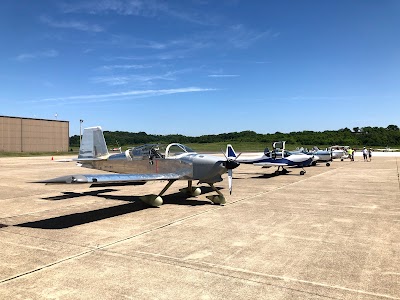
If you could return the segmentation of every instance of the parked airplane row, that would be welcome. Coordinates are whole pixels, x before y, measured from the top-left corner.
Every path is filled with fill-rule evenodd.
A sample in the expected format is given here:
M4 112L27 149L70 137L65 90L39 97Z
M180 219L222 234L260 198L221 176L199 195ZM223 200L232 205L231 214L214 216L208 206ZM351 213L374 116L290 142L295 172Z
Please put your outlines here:
M176 180L187 180L188 186L180 191L190 196L197 196L201 194L201 189L193 185L193 181L198 181L198 184L208 184L217 195L207 196L214 204L222 204L226 202L224 195L213 185L222 180L222 175L228 172L228 184L229 192L232 193L232 170L238 167L240 163L264 167L279 167L275 174L284 174L288 172L285 167L298 167L302 169L299 175L303 175L307 172L303 168L321 161L328 163L333 157L333 152L317 150L305 153L301 152L293 153L285 150L285 141L274 143L271 152L267 147L262 155L254 156L246 156L237 155L232 146L228 145L223 158L211 155L197 153L188 147L178 143L169 144L166 148L164 153L160 152L159 145L153 144L142 145L113 155L108 152L102 129L98 126L84 129L78 158L74 159L81 166L111 172L107 174L85 174L69 175L41 181L39 183L54 184L83 184L88 183L93 185L100 184L143 184L149 181L166 180L168 184L157 194L142 196L141 200L152 206L160 206L163 202L162 196Z

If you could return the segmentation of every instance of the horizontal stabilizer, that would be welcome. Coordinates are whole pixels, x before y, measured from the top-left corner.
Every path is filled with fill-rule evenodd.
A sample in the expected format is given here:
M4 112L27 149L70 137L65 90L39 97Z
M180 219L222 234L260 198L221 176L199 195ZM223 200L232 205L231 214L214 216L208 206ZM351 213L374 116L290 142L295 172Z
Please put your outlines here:
M75 158L77 159L73 159L73 161L81 162L88 161L97 161L106 160L106 158Z

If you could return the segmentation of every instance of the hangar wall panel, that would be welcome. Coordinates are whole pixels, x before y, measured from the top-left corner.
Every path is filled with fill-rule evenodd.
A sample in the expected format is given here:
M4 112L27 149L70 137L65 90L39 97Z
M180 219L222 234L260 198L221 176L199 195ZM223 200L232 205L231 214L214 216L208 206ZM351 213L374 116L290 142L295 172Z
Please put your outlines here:
M24 118L0 116L0 151L5 152L67 152L69 147L69 121L62 121Z

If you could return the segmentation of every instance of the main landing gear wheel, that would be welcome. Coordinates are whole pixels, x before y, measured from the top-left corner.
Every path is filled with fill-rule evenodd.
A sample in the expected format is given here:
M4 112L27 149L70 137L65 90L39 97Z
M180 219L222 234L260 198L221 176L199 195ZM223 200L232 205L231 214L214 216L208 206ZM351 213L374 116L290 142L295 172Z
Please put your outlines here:
M330 165L329 161L328 163L327 161L326 166L329 167Z
M304 170L300 171L300 175L305 175L306 173L306 171L302 171Z
M161 192L157 195L153 194L147 195L140 197L141 200L151 206L155 207L159 207L163 204L163 200L161 197L176 180L169 180L168 182Z
M313 166L316 166L317 162L316 164L316 161L314 161L310 164Z
M188 188L184 188L180 189L180 192L184 193L189 196L195 197L200 195L201 193L201 189L198 187L191 187L190 189Z
M141 200L151 206L155 207L159 207L163 204L163 200L162 197L154 194L149 194L151 195L147 195L140 197Z

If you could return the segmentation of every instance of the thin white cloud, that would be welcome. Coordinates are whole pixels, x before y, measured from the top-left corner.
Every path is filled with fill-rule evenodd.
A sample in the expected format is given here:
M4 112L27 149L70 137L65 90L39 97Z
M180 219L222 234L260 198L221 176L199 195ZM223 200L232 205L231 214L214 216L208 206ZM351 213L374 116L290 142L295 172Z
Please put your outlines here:
M128 76L99 76L91 79L92 82L95 83L106 84L111 86L124 85L128 84L131 80L132 79Z
M216 91L216 89L209 88L189 87L184 88L168 89L161 89L139 90L135 90L124 92L101 94L83 95L62 97L52 98L48 98L36 100L28 101L26 102L33 103L51 103L56 102L59 104L84 103L93 102L106 102L120 100L127 100L139 98L159 96L173 94L200 92Z
M177 80L177 75L193 71L190 69L183 69L181 70L170 71L163 74L151 74L147 75L145 74L137 75L139 74L126 75L122 75L100 76L94 77L90 80L94 83L98 83L107 84L112 86L119 85L124 85L130 83L147 84L147 85L151 84L155 81L161 81L159 80L168 81L173 81Z
M140 16L138 15L148 16L153 15L151 7L142 1L138 0L125 1L117 0L101 0L97 1L83 1L72 3L63 3L62 8L64 13L86 13L95 15L102 14L108 14L113 13L121 15L129 15ZM152 1L148 1L149 4Z
M95 32L95 33L104 31L104 29L100 26L96 24L89 24L86 22L73 20L65 21L56 21L46 16L41 16L40 19L43 23L56 28L71 29L88 32Z
M103 41L103 43L109 46L111 45L126 48L130 48L134 49L138 48L143 49L150 49L159 50L166 49L167 47L166 43L156 42L156 41L137 38L137 37L124 34L113 34L108 38Z
M241 75L233 74L212 74L208 75L208 77L215 78L225 78L238 77Z
M105 70L128 70L135 69L133 70L152 68L152 66L151 65L133 64L126 64L124 65L105 65L101 67L100 68L100 69Z
M160 80L165 80L169 81L176 80L176 79L177 78L173 77L173 74L165 73L167 74L159 75L130 75L122 76L124 75L116 76L100 76L92 78L91 81L94 83L102 83L107 84L112 86L119 85L123 85L134 82L143 84L144 83L152 83L153 81Z
M237 24L229 27L226 33L228 42L232 45L237 48L247 48L259 40L266 38L276 38L281 34L278 32L274 32L271 30L262 31L262 32L251 30L247 28L242 24Z
M325 100L331 100L329 101L338 100L351 100L355 98L356 97L342 96L294 96L289 98L285 98L283 99L290 100L301 101L306 100L310 101Z
M124 0L99 0L95 1L91 0L92 1L85 1L73 3L65 3L61 6L64 13L86 13L96 15L117 14L127 16L156 17L163 16L167 16L187 22L203 25L211 25L216 23L216 17L209 14L205 15L195 12L182 11L181 9L172 8L170 3L157 1L158 0L132 0L128 1Z
M181 59L186 58L188 50L175 50L177 51L172 51L140 56L139 55L133 56L124 56L104 57L105 62L106 61L124 60L127 61L153 61L158 60L163 61Z
M56 50L52 49L48 50L45 50L36 52L26 53L19 54L19 55L15 57L16 60L21 62L35 59L46 58L53 58L58 56L59 54Z

